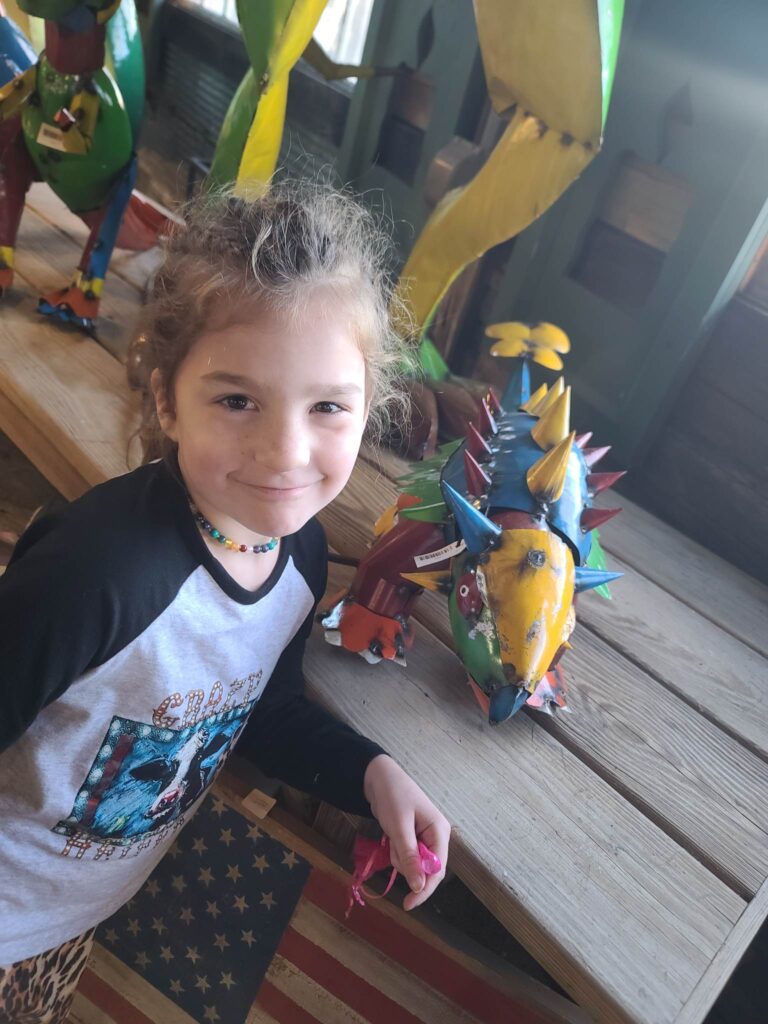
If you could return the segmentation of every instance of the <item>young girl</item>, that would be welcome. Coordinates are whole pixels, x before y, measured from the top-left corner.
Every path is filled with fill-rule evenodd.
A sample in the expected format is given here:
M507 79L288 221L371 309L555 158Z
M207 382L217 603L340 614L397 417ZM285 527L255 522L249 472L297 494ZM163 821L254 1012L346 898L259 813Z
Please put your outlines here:
M443 873L425 879L416 850L419 838L446 864L450 826L422 791L378 745L353 731L303 695L302 655L325 584L327 547L315 515L341 492L352 470L366 424L375 423L393 393L402 351L389 323L382 243L365 211L350 199L325 189L278 186L253 203L229 196L206 197L170 242L145 315L143 357L151 372L154 406L145 418L144 435L162 458L95 488L71 505L39 518L22 536L0 585L0 965L0 1021L64 1021L96 927L139 889L198 805L234 745L269 774L345 809L375 816L390 839L393 861L412 887L403 905L410 910L430 896Z

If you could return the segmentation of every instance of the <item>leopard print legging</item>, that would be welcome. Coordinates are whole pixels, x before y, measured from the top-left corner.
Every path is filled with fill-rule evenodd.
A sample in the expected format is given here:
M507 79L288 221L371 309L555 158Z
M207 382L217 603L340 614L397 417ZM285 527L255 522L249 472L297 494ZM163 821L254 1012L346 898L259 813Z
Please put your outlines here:
M66 1024L76 989L92 945L95 928L90 930L53 949L9 965L0 965L0 1024Z

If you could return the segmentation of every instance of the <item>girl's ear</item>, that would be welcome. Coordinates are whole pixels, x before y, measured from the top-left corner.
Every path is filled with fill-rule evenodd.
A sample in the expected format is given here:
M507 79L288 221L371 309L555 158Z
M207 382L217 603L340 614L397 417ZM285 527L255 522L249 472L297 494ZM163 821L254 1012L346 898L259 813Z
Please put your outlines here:
M150 384L154 399L158 420L161 428L168 438L177 442L176 431L176 416L168 395L160 369L156 368L151 372Z

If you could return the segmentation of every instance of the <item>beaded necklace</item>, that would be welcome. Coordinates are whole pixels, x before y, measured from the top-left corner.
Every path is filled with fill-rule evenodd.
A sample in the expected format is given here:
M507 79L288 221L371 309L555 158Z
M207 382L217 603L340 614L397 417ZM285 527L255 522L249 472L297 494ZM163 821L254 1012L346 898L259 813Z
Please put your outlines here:
M195 520L200 528L229 550L241 552L264 553L274 549L278 545L279 537L273 537L266 543L258 545L239 544L226 536L213 526L192 503L192 510Z

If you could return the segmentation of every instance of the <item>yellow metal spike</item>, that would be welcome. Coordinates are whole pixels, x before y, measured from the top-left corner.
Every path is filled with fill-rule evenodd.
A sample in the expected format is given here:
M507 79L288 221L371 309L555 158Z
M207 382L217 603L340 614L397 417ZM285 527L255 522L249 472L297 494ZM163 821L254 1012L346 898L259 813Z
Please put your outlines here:
M431 571L411 573L401 573L401 577L414 583L423 588L443 593L450 584L451 578L451 572Z
M558 444L569 434L570 424L570 407L571 389L569 385L565 390L541 417L531 430L531 435L538 445L546 451Z
M540 417L548 410L563 393L565 389L564 378L560 377L555 382L550 388L543 400L531 409L531 414Z
M573 440L575 436L575 430L549 451L527 470L526 479L529 490L533 497L538 501L549 504L558 500L562 494L567 473Z
M547 384L542 384L537 390L533 392L527 402L520 406L521 410L533 415L533 411L538 404L545 398L548 392Z
M378 537L386 533L395 526L397 518L398 510L396 504L393 504L382 513L375 522L373 528L374 536Z
M559 355L554 351L550 349L533 345L531 357L534 362L547 368L558 371L563 368L563 362Z
M566 333L560 328L553 324L546 322L541 322L531 326L530 334L531 340L534 344L553 350L562 354L567 354L570 350L570 342Z

